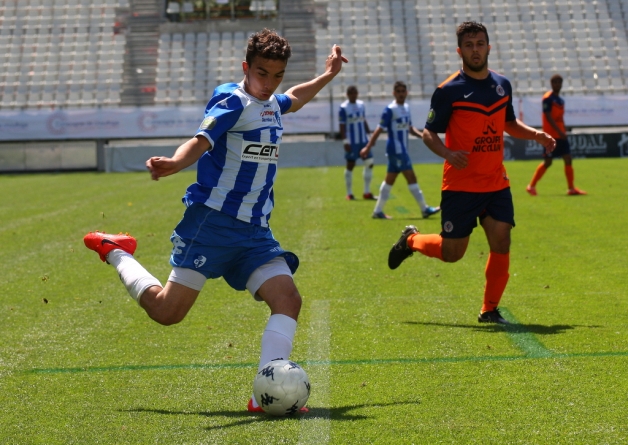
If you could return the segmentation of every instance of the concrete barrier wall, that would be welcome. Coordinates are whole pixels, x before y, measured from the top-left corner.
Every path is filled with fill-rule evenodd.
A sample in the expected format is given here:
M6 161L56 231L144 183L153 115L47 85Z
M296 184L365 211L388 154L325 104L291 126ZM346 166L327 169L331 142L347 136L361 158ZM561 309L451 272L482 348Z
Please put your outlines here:
M93 141L56 141L52 142L21 142L0 144L0 172L52 171L65 171L95 169L97 165L97 143Z
M343 146L340 141L323 141L319 142L285 142L280 145L279 167L305 167L342 166L346 165ZM152 156L171 156L177 148L176 146L119 146L105 148L106 166L106 171L114 172L133 171L145 171L145 161ZM411 159L415 163L442 162L442 159L433 154L419 139L411 139L409 151ZM374 160L376 164L386 164L385 147L385 137L383 141L379 141L373 149Z
M60 141L0 143L0 172L95 170L111 172L145 171L145 161L152 156L172 156L179 145L187 139L172 139L168 140L147 140L113 141L106 145L103 140L93 141ZM296 142L291 141L280 144L279 167L308 167L345 166L343 145L340 141L318 141ZM569 139L574 157L586 158L593 157L628 157L628 131L620 132L598 132L570 134ZM515 139L505 136L504 159L509 160L541 159L543 148L534 142ZM444 161L435 155L419 139L411 138L409 151L413 164L428 163L440 163ZM373 150L375 164L384 165L388 162L385 155L385 137L381 137Z

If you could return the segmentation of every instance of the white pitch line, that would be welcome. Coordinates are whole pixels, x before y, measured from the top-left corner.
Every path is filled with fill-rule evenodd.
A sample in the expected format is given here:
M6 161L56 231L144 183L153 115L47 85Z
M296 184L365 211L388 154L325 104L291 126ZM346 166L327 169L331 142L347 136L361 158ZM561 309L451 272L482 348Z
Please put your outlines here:
M315 417L308 415L303 416L300 421L300 431L298 445L315 444L319 445L329 443L331 426L330 413L328 408L329 404L330 340L331 336L329 318L330 318L329 301L328 300L314 301L310 307L310 322L307 334L307 341L308 345L307 352L308 360L316 361L322 364L306 369L312 388L309 402L314 405L319 416Z

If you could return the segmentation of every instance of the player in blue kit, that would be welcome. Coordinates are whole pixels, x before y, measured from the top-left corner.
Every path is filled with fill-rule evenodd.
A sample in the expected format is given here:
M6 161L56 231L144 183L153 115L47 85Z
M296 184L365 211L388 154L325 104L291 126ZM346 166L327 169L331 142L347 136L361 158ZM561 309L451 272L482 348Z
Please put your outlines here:
M286 113L298 111L337 75L346 59L335 44L327 60L324 73L310 81L290 88L285 94L273 94L283 79L291 52L288 42L272 30L265 29L249 37L243 69L244 77L240 83L229 83L217 87L205 110L205 116L194 137L180 146L172 157L151 157L146 164L154 180L174 174L198 161L196 182L188 187L183 199L186 209L183 217L172 233L171 239L173 246L170 262L173 268L165 287L135 260L136 241L132 236L91 232L84 237L85 245L99 254L101 260L113 265L127 290L152 319L165 326L182 321L197 298L207 279L222 277L235 290L248 290L255 299L267 303L271 313L261 340L260 368L273 359L289 359L302 299L292 279L299 263L296 255L283 249L273 236L268 224L274 204L273 187L277 172L277 163L283 130L281 116ZM251 397L247 409L254 412L262 410Z
M347 200L355 200L352 189L352 176L356 161L360 158L360 151L368 141L369 127L365 117L366 113L363 101L358 100L358 91L356 86L349 86L346 91L347 100L342 103L339 110L339 128L345 151L346 167L344 174L347 194L346 196ZM364 187L363 198L369 200L374 200L375 198L370 190L370 186L372 178L373 160L373 156L370 152L364 160L364 169L363 173Z
M393 93L395 100L388 105L383 111L380 122L367 144L359 153L364 160L371 155L370 151L381 133L385 130L388 135L386 150L388 161L387 174L384 181L380 187L379 193L372 217L378 219L392 219L382 211L388 199L392 188L399 173L403 174L408 184L408 188L420 207L423 219L439 212L441 208L428 206L418 183L408 152L409 133L422 139L422 132L413 126L409 106L405 101L408 94L407 87L404 82L398 81L394 83Z

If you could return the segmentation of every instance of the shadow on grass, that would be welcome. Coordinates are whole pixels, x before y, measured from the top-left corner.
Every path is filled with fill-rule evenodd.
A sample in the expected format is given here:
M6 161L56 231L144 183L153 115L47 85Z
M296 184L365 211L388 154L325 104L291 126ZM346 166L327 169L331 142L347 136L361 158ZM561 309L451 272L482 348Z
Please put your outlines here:
M405 321L404 324L416 325L435 326L468 329L484 332L506 332L516 334L522 334L529 333L543 335L550 335L561 334L569 330L580 328L585 328L589 329L602 327L598 325L551 325L529 324L512 324L508 325L490 324L474 324L470 325L464 324Z
M163 415L191 415L211 418L218 417L230 418L235 420L229 423L208 427L206 429L211 430L244 425L256 422L269 422L288 421L296 419L328 419L336 421L350 421L367 419L368 416L355 414L351 414L350 411L363 408L372 407L383 407L403 405L417 405L421 403L419 400L412 401L351 405L340 407L331 408L315 407L308 407L310 411L306 414L287 417L276 417L260 413L251 413L244 410L230 411L226 410L220 411L185 411L167 410L143 408L137 408L119 411L124 412L149 413Z

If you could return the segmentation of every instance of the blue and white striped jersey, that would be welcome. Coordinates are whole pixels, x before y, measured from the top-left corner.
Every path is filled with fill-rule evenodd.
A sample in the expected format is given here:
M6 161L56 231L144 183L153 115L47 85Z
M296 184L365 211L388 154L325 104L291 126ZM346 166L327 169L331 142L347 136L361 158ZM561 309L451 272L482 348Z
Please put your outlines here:
M251 224L267 227L274 204L273 186L276 178L279 147L283 131L280 115L288 111L292 103L288 96L281 94L274 95L267 102L257 99L245 92L243 84L228 83L217 87L205 110L205 117L195 135L205 137L212 144L212 149L202 155L198 162L197 173L197 182L189 186L183 200L188 205L195 202L200 203Z
M357 99L355 103L351 103L348 99L340 105L339 116L339 123L346 126L345 134L351 145L360 145L364 146L368 141L365 126L365 107L363 101Z
M387 131L388 135L386 150L387 154L398 154L407 153L408 149L409 129L412 124L411 119L410 109L407 103L400 105L393 101L384 110L382 114L379 126Z

